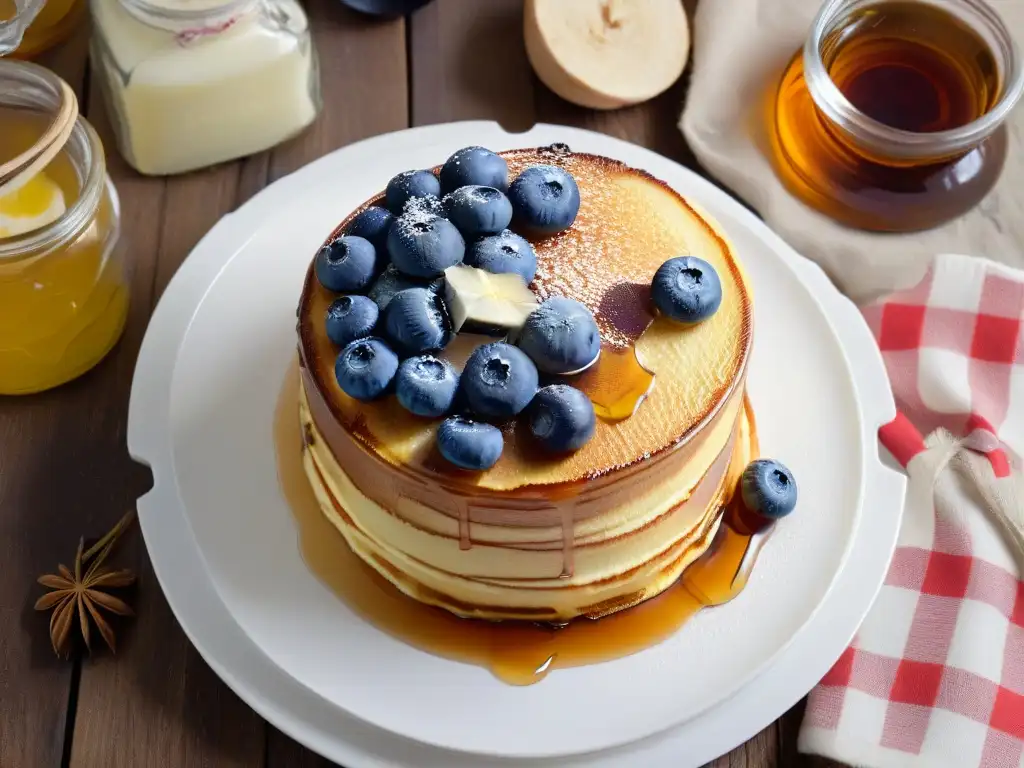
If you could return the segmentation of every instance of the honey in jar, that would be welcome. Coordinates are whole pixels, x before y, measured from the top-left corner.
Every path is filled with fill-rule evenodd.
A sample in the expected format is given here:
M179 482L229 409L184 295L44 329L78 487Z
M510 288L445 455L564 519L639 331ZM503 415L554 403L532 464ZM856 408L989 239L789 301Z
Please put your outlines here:
M773 146L776 169L789 188L806 203L843 224L862 229L899 232L926 229L959 216L974 207L992 189L1001 172L1007 148L1005 120L1024 90L1024 76L1015 44L999 16L981 0L831 0L823 5L804 49L795 56L782 77L773 106Z
M79 116L59 152L44 168L14 189L0 187L0 394L27 394L57 386L86 372L104 357L120 337L127 316L128 290L120 250L116 247L119 231L119 203L107 176L102 144L92 127ZM62 82L54 74L36 65L0 60L0 166L33 147L53 121L60 106Z
M66 40L78 25L84 22L86 13L86 0L0 0L0 54L18 58L31 58Z

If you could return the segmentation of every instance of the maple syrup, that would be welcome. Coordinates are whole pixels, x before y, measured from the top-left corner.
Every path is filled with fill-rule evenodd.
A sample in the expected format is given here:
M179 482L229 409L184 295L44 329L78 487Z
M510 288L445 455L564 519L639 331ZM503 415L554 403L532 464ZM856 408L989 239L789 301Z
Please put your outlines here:
M821 9L805 49L794 57L784 74L773 103L772 138L775 165L782 179L799 198L837 221L858 228L883 231L910 231L928 228L961 215L977 204L996 183L1004 162L1008 139L1003 121L1020 96L1024 81L1010 34L994 12L978 0L962 0L940 6L924 0L832 0Z
M274 430L279 481L298 527L302 554L308 567L320 581L369 623L414 647L437 656L484 667L501 680L512 685L536 684L553 670L614 660L647 649L669 638L702 608L725 603L741 592L760 549L773 529L756 520L746 519L737 507L729 506L707 552L686 570L680 582L644 603L597 620L578 619L560 627L523 622L493 622L460 618L444 610L422 604L402 594L351 551L344 539L323 514L304 471L301 454L305 444L299 422L297 364L289 367L276 408ZM756 456L756 434L750 436Z
M655 381L655 374L644 366L637 357L635 345L624 348L604 345L597 362L569 382L588 396L598 417L608 421L618 421L632 416L648 394Z

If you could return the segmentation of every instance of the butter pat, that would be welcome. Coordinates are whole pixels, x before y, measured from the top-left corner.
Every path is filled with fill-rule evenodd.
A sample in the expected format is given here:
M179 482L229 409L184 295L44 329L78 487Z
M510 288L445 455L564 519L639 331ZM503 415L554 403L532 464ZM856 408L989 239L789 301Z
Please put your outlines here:
M445 270L445 295L453 323L453 330L458 333L462 330L501 336L515 334L538 305L537 299L528 288L520 275L513 273L497 274L469 266L457 265Z

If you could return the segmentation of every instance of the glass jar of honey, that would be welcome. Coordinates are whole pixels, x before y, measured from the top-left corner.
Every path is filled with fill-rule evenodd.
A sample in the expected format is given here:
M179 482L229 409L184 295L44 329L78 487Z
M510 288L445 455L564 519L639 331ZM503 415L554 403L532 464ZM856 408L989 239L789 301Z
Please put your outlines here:
M772 128L773 159L778 173L794 194L814 208L847 226L876 231L905 232L930 228L961 215L980 202L998 180L1007 150L1006 119L1024 92L1024 74L1020 53L1000 16L982 0L826 0L814 22L805 45L785 71L773 103Z
M86 14L86 0L0 0L0 54L20 58L31 58L66 40L77 25L84 21Z
M83 374L103 358L120 337L126 320L129 294L122 253L117 247L120 217L118 196L106 173L103 145L93 128L81 117L76 118L61 149L44 168L13 189L0 178L0 394L26 394L51 388ZM41 67L26 63L0 60L0 167L32 149L55 121L63 103L64 85L56 75Z

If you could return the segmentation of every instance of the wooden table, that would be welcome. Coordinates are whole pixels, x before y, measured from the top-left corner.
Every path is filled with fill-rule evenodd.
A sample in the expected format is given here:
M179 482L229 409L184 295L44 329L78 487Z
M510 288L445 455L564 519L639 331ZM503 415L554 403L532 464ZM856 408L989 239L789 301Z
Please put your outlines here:
M33 397L0 401L0 768L223 768L310 768L329 765L260 719L215 676L188 642L169 609L136 531L126 538L119 559L139 572L134 621L118 624L119 652L63 661L55 658L48 641L47 616L31 609L41 590L34 578L72 560L79 536L99 536L150 487L149 472L129 459L125 444L127 403L135 361L150 314L167 283L190 250L216 221L273 181L332 150L368 136L418 125L468 119L492 119L515 131L539 121L587 127L644 145L699 171L677 127L688 76L660 98L635 108L602 114L572 106L552 94L534 78L523 49L521 0L437 0L408 18L381 22L356 15L332 0L308 0L321 66L325 107L316 124L301 137L262 155L185 176L165 179L139 177L117 156L105 110L87 61L86 32L43 59L77 90L83 109L105 140L110 174L119 190L132 268L132 307L125 336L107 359L86 376L59 389ZM794 748L801 713L794 711L713 765L758 768L811 765Z

